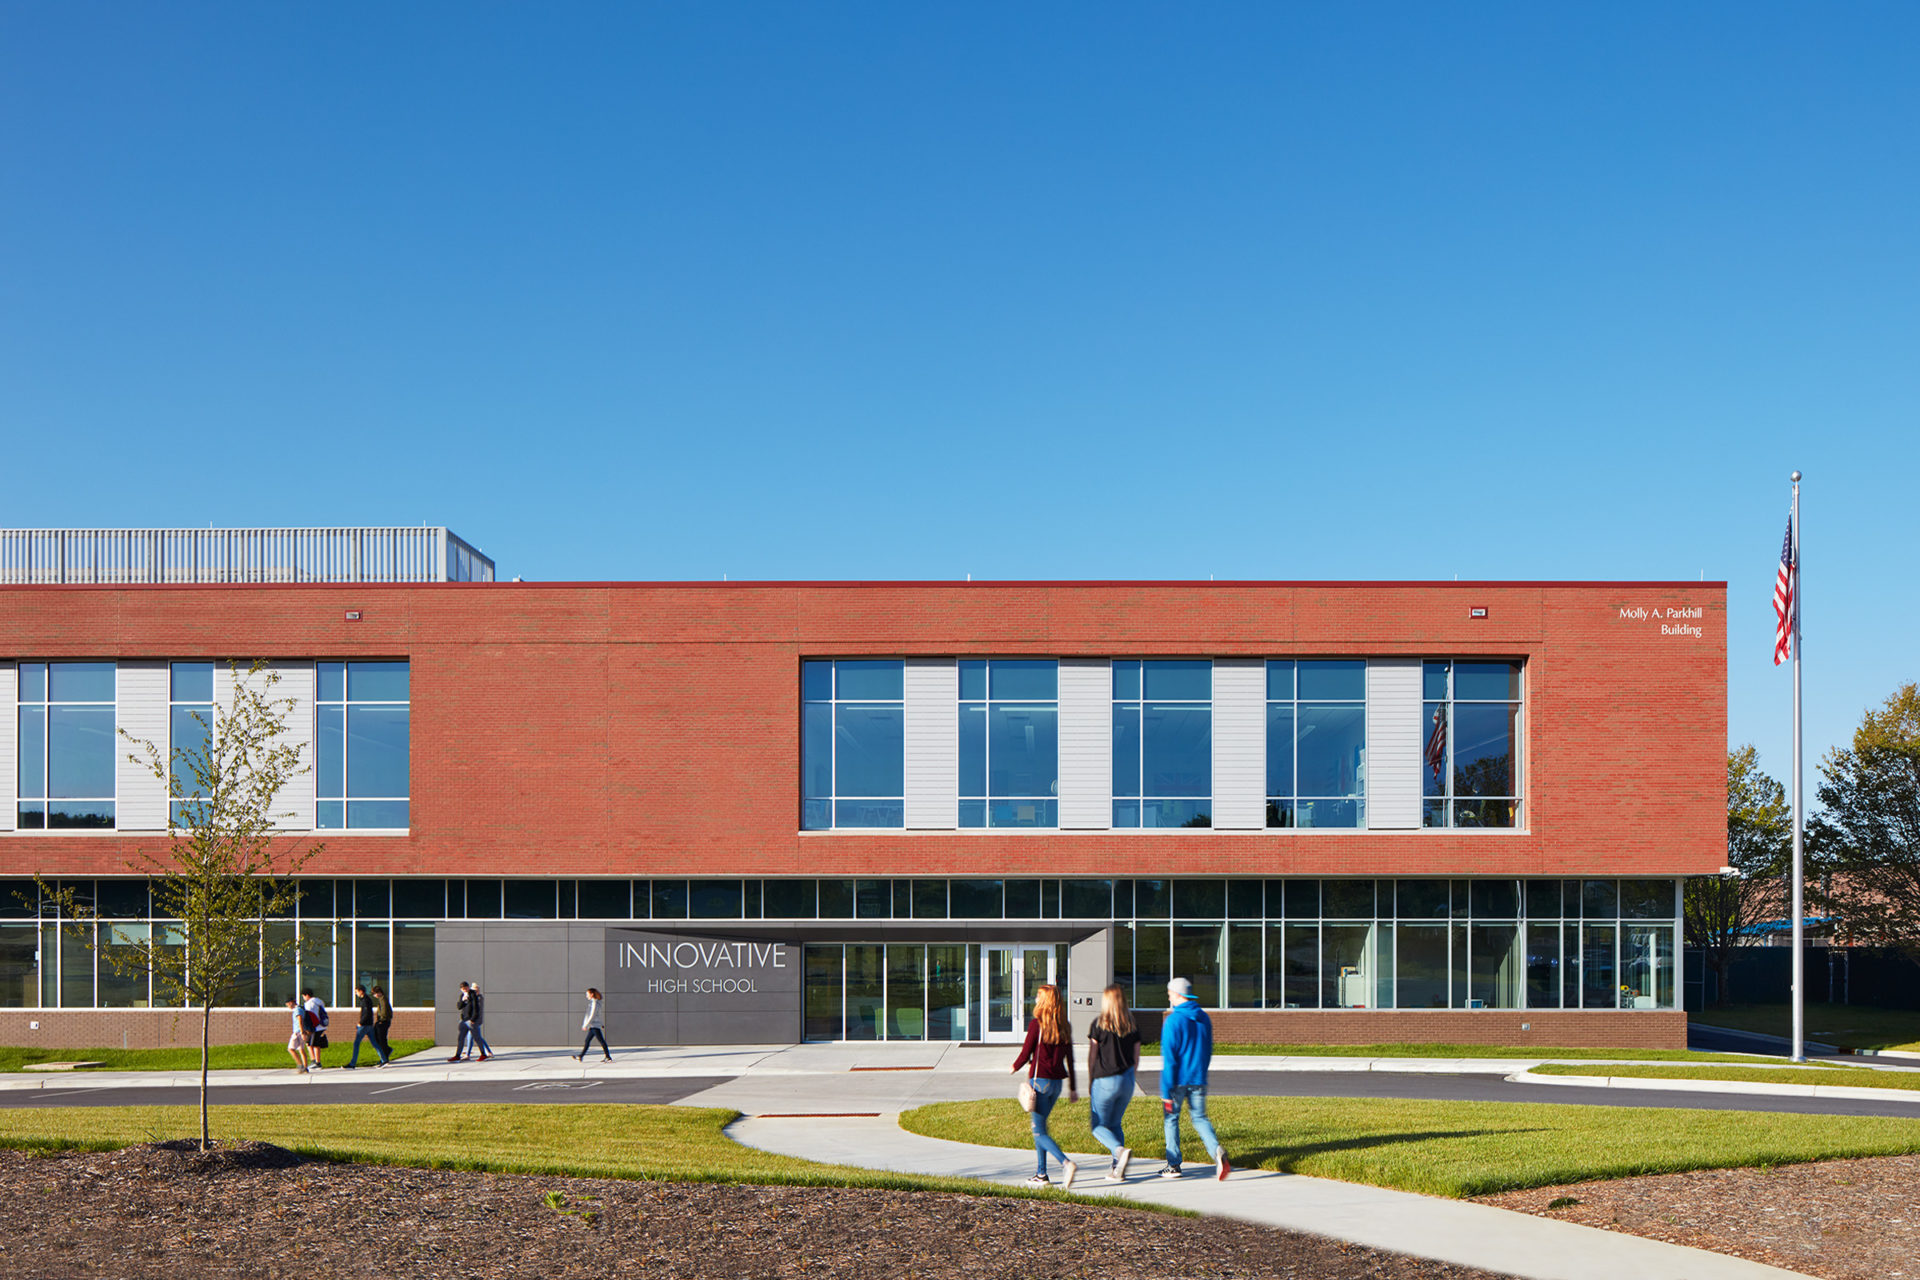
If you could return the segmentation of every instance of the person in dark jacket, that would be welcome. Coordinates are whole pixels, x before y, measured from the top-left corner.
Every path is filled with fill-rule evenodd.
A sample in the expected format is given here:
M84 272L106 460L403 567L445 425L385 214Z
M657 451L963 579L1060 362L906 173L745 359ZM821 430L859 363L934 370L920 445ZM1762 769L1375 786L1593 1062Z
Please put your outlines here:
M1077 1082L1074 1074L1072 1031L1057 985L1045 984L1038 989L1032 1018L1028 1022L1024 1045L1012 1069L1016 1073L1024 1066L1028 1067L1029 1081L1036 1095L1031 1121L1039 1171L1027 1181L1038 1186L1051 1185L1047 1173L1047 1158L1051 1154L1063 1168L1062 1188L1071 1188L1079 1168L1069 1159L1047 1131L1047 1119L1059 1098L1063 1080L1070 1099L1077 1099Z
M371 989L374 1006L374 1044L380 1055L380 1066L386 1066L391 1060L390 1030L393 1019L393 1009L381 985L376 983Z
M1107 1180L1124 1181L1132 1152L1123 1139L1123 1116L1135 1091L1141 1039L1121 986L1111 985L1103 990L1101 1011L1091 1029L1089 1049L1090 1113L1093 1136L1111 1151L1113 1158Z
M1168 985L1169 1011L1163 1020L1161 1034L1162 1077L1161 1096L1163 1101L1166 1166L1158 1176L1169 1179L1182 1177L1179 1123L1181 1104L1186 1104L1193 1125L1216 1164L1216 1177L1223 1180L1230 1174L1230 1162L1206 1114L1206 1087L1212 1052L1212 1022L1193 995L1190 981L1176 976Z
M473 1033L472 1017L474 1006L474 999L469 983L463 980L460 984L456 1005L456 1012L459 1019L455 1050L447 1060L450 1064L471 1056L471 1044Z
M484 996L476 984L469 983L470 1007L470 1035L480 1061L486 1061L492 1056L491 1049L482 1032L485 1000Z
M385 1066L389 1056L382 1047L375 1026L375 1005L372 997L364 985L356 984L353 991L359 1014L358 1023L349 1062L345 1065L345 1069L355 1069L362 1042L370 1041L379 1057L379 1065Z

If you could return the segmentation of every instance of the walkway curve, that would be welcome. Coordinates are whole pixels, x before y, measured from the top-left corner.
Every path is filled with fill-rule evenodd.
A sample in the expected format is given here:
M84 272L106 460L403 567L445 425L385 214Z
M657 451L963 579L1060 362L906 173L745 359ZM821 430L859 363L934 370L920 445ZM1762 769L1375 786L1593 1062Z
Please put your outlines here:
M1224 1184L1204 1175L1211 1166L1189 1166L1190 1176L1177 1182L1153 1178L1154 1166L1135 1172L1124 1185L1103 1181L1104 1162L1073 1190L1159 1204L1537 1280L1792 1280L1800 1274L1732 1257L1479 1204L1326 1179L1253 1170L1236 1171ZM1021 1184L1032 1168L1031 1152L983 1147L920 1136L900 1128L897 1113L874 1116L749 1115L728 1127L728 1135L747 1146L793 1157L893 1172L969 1178L1001 1184Z

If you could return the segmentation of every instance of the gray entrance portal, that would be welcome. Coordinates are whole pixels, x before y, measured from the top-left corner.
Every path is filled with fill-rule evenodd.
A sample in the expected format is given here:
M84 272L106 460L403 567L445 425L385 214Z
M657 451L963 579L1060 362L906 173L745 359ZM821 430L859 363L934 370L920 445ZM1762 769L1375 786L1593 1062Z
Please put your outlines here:
M881 923L820 922L740 928L690 922L686 928L569 921L442 921L435 930L436 1041L451 1046L457 1038L456 988L463 979L477 984L486 997L484 1036L496 1045L570 1045L579 1043L588 985L605 993L606 1033L614 1049L647 1045L800 1043L804 1036L803 1008L807 999L804 954L809 944L935 941L972 944L971 950L1009 941L1063 943L1072 949L1068 993L1075 1026L1084 1030L1097 1010L1099 989L1110 979L1110 934L1104 921L1048 928Z

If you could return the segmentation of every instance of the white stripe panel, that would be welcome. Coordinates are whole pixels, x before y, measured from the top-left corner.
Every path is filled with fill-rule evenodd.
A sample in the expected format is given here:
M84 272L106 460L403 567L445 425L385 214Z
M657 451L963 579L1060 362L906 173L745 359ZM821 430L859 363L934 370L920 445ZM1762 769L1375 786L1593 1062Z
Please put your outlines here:
M905 825L908 829L952 830L958 827L958 678L956 658L908 658L905 663L904 681L905 717Z
M0 831L12 831L15 827L17 812L17 745L18 741L17 698L18 689L16 664L12 661L0 661Z
M1423 746L1422 723L1422 660L1391 658L1367 660L1367 786L1367 828L1377 830L1417 829L1421 826Z
M302 745L301 763L307 770L284 785L273 804L272 811L276 827L283 830L314 830L316 818L315 664L311 661L281 660L269 661L259 677L249 676L250 663L241 664L238 680L258 689L272 702L278 705L273 709L285 718L285 727L279 741ZM231 696L235 675L222 663L215 663L216 725L232 705ZM267 688L267 678L271 676L279 678ZM227 697L222 700L223 677Z
M1247 830L1264 829L1266 792L1265 761L1265 662L1259 659L1216 659L1213 664L1213 721L1212 744L1213 786L1212 826L1216 829Z
M313 830L316 822L317 758L316 719L316 663L311 660L277 660L270 666L281 678L274 688L274 698L287 701L285 740L301 747L300 763L305 770L289 780L281 790L275 808L277 820L286 830Z
M1109 658L1062 658L1059 665L1059 822L1061 829L1108 830L1112 823L1112 678Z
M166 662L150 660L122 660L117 666L116 727L134 740L115 738L117 830L144 832L165 830L169 797L167 783L152 772L144 744L152 744L163 761L170 759L169 710L169 668Z

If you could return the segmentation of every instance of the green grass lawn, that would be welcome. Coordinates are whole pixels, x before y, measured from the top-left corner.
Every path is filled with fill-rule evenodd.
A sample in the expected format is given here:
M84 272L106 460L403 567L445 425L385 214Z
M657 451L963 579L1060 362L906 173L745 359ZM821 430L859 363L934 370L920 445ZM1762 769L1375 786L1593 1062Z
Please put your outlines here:
M1896 1072L1818 1063L1802 1067L1762 1067L1623 1065L1600 1068L1558 1064L1543 1064L1528 1073L1545 1075L1743 1081L1813 1085L1842 1085L1920 1091L1920 1072Z
M728 1110L636 1105L368 1105L216 1106L209 1120L215 1139L265 1141L311 1156L337 1161L524 1174L787 1185L841 1186L1078 1198L966 1180L899 1175L807 1161L740 1146L721 1132L739 1113ZM0 1109L0 1147L33 1150L97 1150L198 1135L198 1111L192 1107Z
M1464 1058L1505 1059L1539 1059L1748 1062L1758 1056L1676 1050L1587 1048L1544 1046L1508 1046L1441 1043L1389 1043L1356 1045L1286 1044L1214 1044L1215 1055L1244 1055L1459 1059ZM1158 1043L1142 1045L1142 1054L1158 1055Z
M1804 1008L1806 1038L1847 1048L1895 1049L1920 1052L1920 1011L1884 1009L1810 1002ZM1791 1035L1791 1013L1789 1004L1735 1004L1688 1015L1695 1025L1721 1027L1783 1037Z
M1387 1099L1221 1097L1209 1099L1209 1114L1236 1165L1320 1176L1426 1193L1460 1197L1588 1180L1722 1167L1766 1166L1852 1156L1920 1152L1920 1120L1754 1112ZM901 1124L914 1132L984 1145L1031 1149L1028 1117L1010 1100L940 1103L905 1113ZM1163 1155L1160 1111L1151 1099L1137 1099L1128 1112L1126 1136L1148 1168ZM1107 1158L1089 1134L1086 1104L1061 1103L1053 1114L1051 1133L1068 1152L1095 1153L1095 1169ZM1205 1161L1205 1148L1189 1129L1181 1139L1187 1161Z
M197 1071L201 1061L198 1047L186 1048L124 1050L115 1048L55 1049L32 1047L0 1046L0 1072L21 1072L30 1064L50 1062L93 1061L103 1065L95 1070ZM293 1068L293 1061L283 1043L210 1046L209 1065L212 1070ZM390 1045L394 1059L402 1058L431 1048L434 1042L429 1039L393 1040ZM343 1043L326 1050L328 1069L344 1065L351 1052L351 1031ZM363 1044L361 1063L379 1060L371 1047Z

